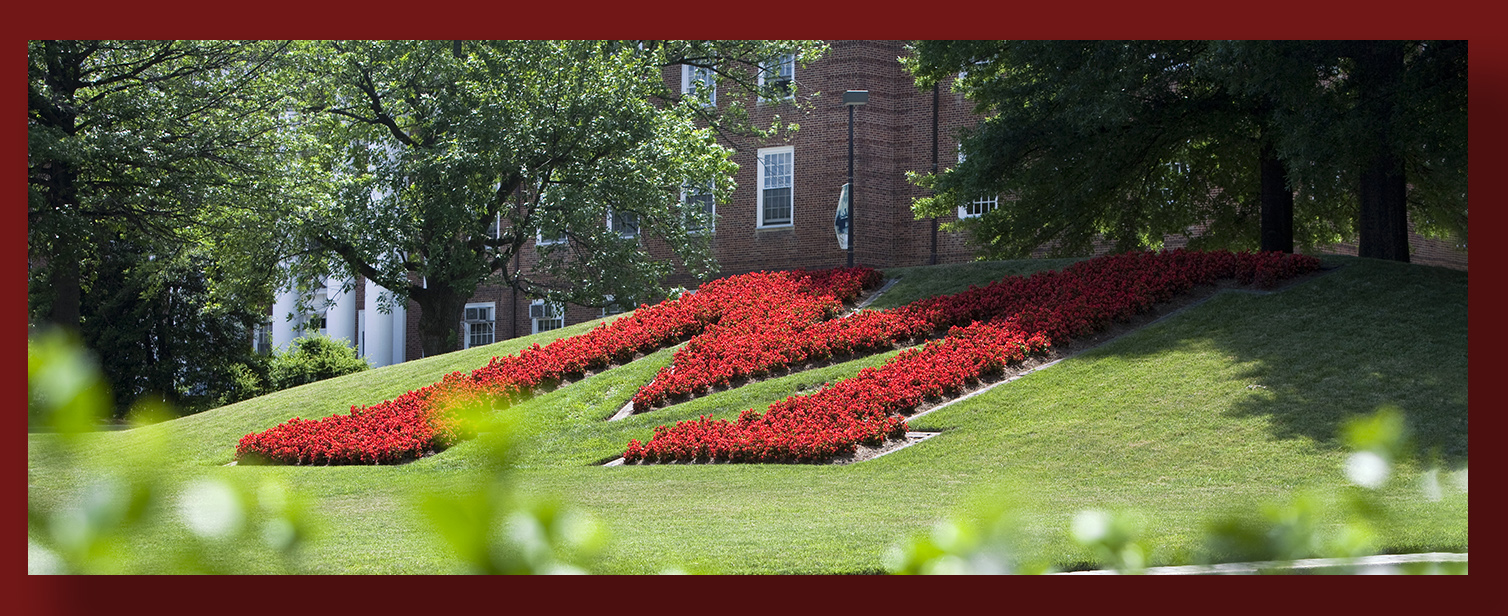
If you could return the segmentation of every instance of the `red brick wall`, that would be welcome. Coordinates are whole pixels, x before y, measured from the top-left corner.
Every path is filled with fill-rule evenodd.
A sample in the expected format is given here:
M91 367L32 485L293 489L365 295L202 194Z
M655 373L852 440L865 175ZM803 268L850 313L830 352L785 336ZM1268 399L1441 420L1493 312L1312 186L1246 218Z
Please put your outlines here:
M719 222L713 245L723 274L801 267L818 268L845 265L848 254L838 248L832 223L841 185L848 180L848 110L842 103L842 93L850 89L869 90L869 103L854 109L854 242L856 263L878 267L927 264L931 253L931 220L915 220L910 210L911 200L926 193L906 180L906 171L929 172L932 162L932 92L919 90L896 59L905 53L903 41L830 41L830 54L813 65L797 68L795 77L802 93L820 92L811 109L800 112L790 103L751 105L751 120L762 126L778 113L783 121L797 121L801 127L788 141L747 146L735 152L734 159L740 166L731 202L718 205ZM794 225L788 228L757 229L757 148L790 144L794 149ZM938 161L942 169L957 161L956 130L976 120L961 97L944 87L939 97ZM939 263L966 261L973 257L956 233L938 233Z
M1465 243L1448 239L1427 238L1414 232L1412 221L1409 225L1410 263L1442 267L1466 271L1468 270L1468 254ZM1354 256L1358 254L1357 244L1351 243L1340 243L1314 251L1315 254L1330 254Z

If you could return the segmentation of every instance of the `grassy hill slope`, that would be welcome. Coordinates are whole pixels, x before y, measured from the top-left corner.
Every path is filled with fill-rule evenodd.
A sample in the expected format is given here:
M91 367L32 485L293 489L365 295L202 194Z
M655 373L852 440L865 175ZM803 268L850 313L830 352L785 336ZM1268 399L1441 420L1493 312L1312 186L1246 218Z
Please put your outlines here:
M1326 257L1338 270L1271 295L1230 292L1072 359L911 422L913 429L944 430L934 439L874 460L848 466L732 465L600 467L632 438L647 439L655 426L707 414L727 418L885 362L893 352L761 382L614 422L604 421L672 357L668 349L551 392L506 411L528 420L527 447L518 454L515 481L522 495L553 497L595 515L612 536L596 565L612 573L654 573L669 567L717 573L846 573L879 571L884 549L1006 484L1032 497L1025 530L1045 559L1068 567L1091 558L1065 536L1071 516L1085 508L1130 509L1145 514L1155 564L1175 561L1195 551L1202 523L1215 515L1306 488L1337 489L1344 485L1337 432L1344 419L1391 403L1404 411L1422 455L1453 471L1467 463L1466 273L1345 257ZM297 416L313 419L383 400L538 342L586 331L588 324L311 384L146 428L89 436L91 454L123 465L144 435L164 438L172 444L151 463L152 472L176 479L211 473L247 478L276 477L308 497L325 526L299 562L306 571L326 573L434 573L454 570L455 561L415 513L416 493L451 489L486 461L486 451L474 441L413 463L390 467L227 467L239 437ZM1397 516L1382 532L1384 551L1467 550L1467 508L1464 493L1427 501L1413 485L1423 464L1400 467L1384 499ZM1060 267L1067 261L1021 261L892 270L902 280L874 305L883 308L1038 268ZM57 504L88 479L47 446L50 435L30 435L30 499ZM138 552L167 549L164 542L132 546Z

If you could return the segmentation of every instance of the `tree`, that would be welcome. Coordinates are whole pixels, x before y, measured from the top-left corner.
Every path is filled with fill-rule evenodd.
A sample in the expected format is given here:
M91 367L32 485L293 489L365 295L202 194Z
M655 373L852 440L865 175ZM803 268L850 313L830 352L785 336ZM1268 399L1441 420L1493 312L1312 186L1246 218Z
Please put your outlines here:
M234 263L267 261L267 251L242 238L259 232L256 223L297 184L296 167L284 164L283 93L273 85L284 43L216 41L29 41L28 190L29 311L32 323L53 323L75 331L102 360L102 369L115 391L117 416L145 395L159 396L184 412L207 409L252 358L250 334L270 300L270 276L225 276Z
M1210 64L1223 67L1219 78L1234 90L1273 102L1264 112L1276 138L1275 146L1293 174L1302 198L1330 202L1328 210L1341 237L1359 239L1359 255L1408 261L1407 223L1412 218L1416 231L1427 236L1467 238L1466 161L1467 48L1465 41L1342 41L1276 42L1245 41L1217 43Z
M1362 244L1371 248L1385 235L1391 248L1363 255L1407 259L1401 168L1412 169L1409 205L1425 232L1465 235L1465 48L1451 43L1223 42L918 42L907 64L923 87L967 70L955 87L973 99L986 120L961 141L968 158L956 168L917 181L936 192L913 206L919 216L940 216L967 197L1005 195L996 211L964 224L987 257L1023 256L1046 244L1060 253L1083 253L1097 237L1112 241L1118 249L1158 247L1164 234L1185 232L1193 224L1208 225L1194 245L1291 251L1295 243L1310 247L1355 236L1359 195Z
M47 280L32 304L45 303L50 311L35 316L72 328L79 327L82 284L90 275L96 247L119 232L174 243L202 242L205 238L238 233L243 211L263 209L282 195L275 184L290 176L279 166L277 127L282 95L266 81L284 45L270 43L156 41L28 41L28 247L34 276Z
M1160 247L1164 233L1184 233L1195 224L1209 225L1202 242L1221 247L1245 247L1256 243L1250 228L1260 214L1252 207L1258 196L1262 135L1246 101L1235 98L1205 77L1200 60L1208 50L1207 42L945 41L921 41L905 61L923 88L964 71L954 86L973 100L984 122L961 137L964 162L933 177L917 178L935 192L913 206L918 216L943 216L964 200L992 194L1002 197L996 210L957 226L968 228L987 258L1023 257L1046 244L1057 254L1083 254L1098 237L1112 242L1118 250Z
M266 319L263 312L240 302L218 303L210 297L212 262L203 249L189 247L170 249L120 233L108 238L97 232L89 283L81 294L80 338L89 349L98 349L100 369L114 396L114 417L123 418L139 400L158 400L181 413L194 413L218 405L237 372L257 363L251 343L253 329Z
M299 147L334 179L327 197L297 204L284 216L294 279L313 280L335 273L364 277L419 305L421 343L426 356L459 348L458 328L465 302L488 277L531 296L601 306L607 296L651 298L676 264L650 256L648 243L661 242L692 275L706 276L715 269L706 236L686 232L686 220L700 214L681 209L682 187L711 185L722 199L732 190L730 153L716 136L754 133L742 105L709 106L706 91L685 96L664 84L662 69L683 62L707 69L716 83L749 94L762 87L753 67L779 54L793 54L800 63L816 58L823 48L807 42L432 41L324 41L299 45L292 54L301 70L299 97L309 140ZM565 240L541 245L541 262L530 273L514 262L531 239Z

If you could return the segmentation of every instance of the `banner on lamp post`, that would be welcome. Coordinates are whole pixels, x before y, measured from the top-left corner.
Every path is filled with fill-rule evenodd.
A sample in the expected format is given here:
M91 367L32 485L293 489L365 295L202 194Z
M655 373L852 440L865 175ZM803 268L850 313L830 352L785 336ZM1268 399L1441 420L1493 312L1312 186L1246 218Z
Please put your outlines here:
M849 246L850 234L850 185L846 183L841 186L840 196L835 214L834 227L840 250L847 250Z

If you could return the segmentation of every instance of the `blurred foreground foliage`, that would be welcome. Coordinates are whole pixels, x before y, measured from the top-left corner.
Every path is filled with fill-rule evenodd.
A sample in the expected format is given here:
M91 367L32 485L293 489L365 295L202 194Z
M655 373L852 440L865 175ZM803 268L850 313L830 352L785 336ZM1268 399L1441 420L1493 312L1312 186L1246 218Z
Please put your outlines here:
M1381 488L1399 479L1393 468L1412 453L1403 416L1395 407L1384 406L1371 415L1353 418L1342 429L1341 441L1350 452L1343 469L1350 484L1338 491L1302 490L1284 501L1263 503L1254 508L1233 511L1206 524L1201 551L1193 556L1179 555L1174 558L1202 565L1242 562L1257 563L1241 572L1293 573L1295 561L1310 559L1338 559L1326 572L1352 573L1361 571L1350 559L1377 554L1380 527L1391 515L1380 495ZM1030 509L1026 495L1009 491L987 496L971 515L938 521L929 532L889 548L883 564L892 574L1036 574L1057 572L1049 563L1031 561L1032 538L1021 535L1021 519ZM1088 509L1076 514L1069 530L1074 541L1091 553L1099 568L1124 574L1145 574L1154 546L1143 537L1147 520L1137 512ZM1441 487L1441 469L1432 467L1419 476L1418 488L1424 498L1438 502L1447 488L1465 492L1466 469L1452 473L1454 486ZM1404 563L1389 573L1466 574L1466 561L1439 563Z
M28 341L28 411L35 424L56 434L33 440L33 445L81 473L77 488L55 503L28 495L28 572L34 574L196 574L309 573L304 557L326 523L315 515L312 501L271 476L253 480L228 469L210 469L187 475L162 473L158 462L172 445L163 431L146 428L174 416L162 403L139 402L130 413L133 428L117 435L124 440L108 459L98 459L84 443L110 410L110 395L95 361L70 333L54 330L34 334ZM605 535L592 517L549 500L525 501L514 498L511 464L518 443L511 433L517 428L473 408L485 431L480 441L489 448L485 463L445 491L413 495L413 503L434 525L436 540L447 543L466 573L585 573ZM154 544L166 549L137 550L142 544Z
M83 444L110 409L110 396L95 360L70 335L56 330L37 333L28 342L28 411L35 424L56 432L31 444L82 473L71 492L57 499L28 498L28 573L36 574L304 573L312 570L303 559L324 528L311 500L270 475L253 480L230 469L207 469L199 473L162 473L158 462L172 445L165 432L147 427L175 416L159 402L143 401L132 408L133 429L121 433L122 443L104 460ZM478 426L479 462L453 480L411 496L411 502L456 559L457 572L485 574L590 574L610 536L592 516L548 498L521 498L513 465L528 429L517 416L479 408L458 409ZM1266 503L1209 522L1200 554L1180 559L1204 564L1239 561L1263 562L1258 572L1284 572L1296 560L1321 557L1352 558L1377 553L1379 527L1390 515L1378 491L1401 478L1396 463L1411 455L1404 420L1396 409L1385 407L1372 415L1351 420L1340 437L1350 452L1343 469L1350 484L1337 491L1305 490L1282 502ZM902 574L1035 574L1055 572L1054 563L1031 559L1044 538L1023 531L1033 510L1030 495L1007 484L967 515L940 521L929 530L891 548L882 558L888 572ZM1086 510L1074 517L1069 533L1101 567L1121 573L1145 573L1153 547L1144 537L1145 519L1135 512ZM1442 470L1433 467L1419 475L1418 488L1428 500L1440 500L1447 490L1466 492L1464 468L1442 481ZM1466 562L1401 565L1402 573L1466 573ZM137 550L146 543L166 549Z

